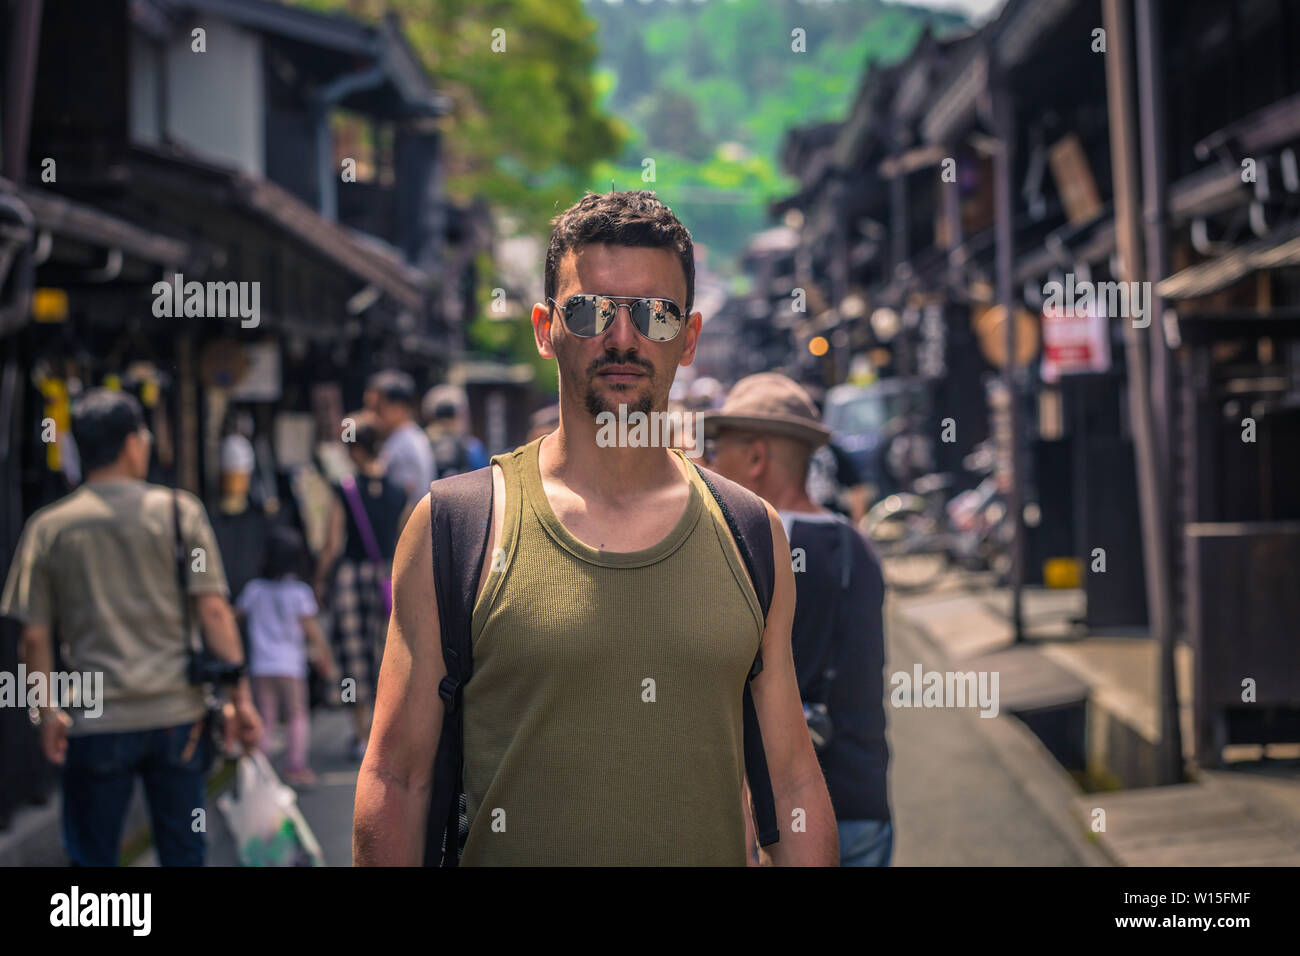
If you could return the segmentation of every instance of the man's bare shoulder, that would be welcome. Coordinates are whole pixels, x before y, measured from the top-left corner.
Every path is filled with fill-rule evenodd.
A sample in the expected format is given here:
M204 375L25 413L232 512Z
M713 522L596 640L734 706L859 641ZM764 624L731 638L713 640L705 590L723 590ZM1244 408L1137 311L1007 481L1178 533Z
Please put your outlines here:
M402 572L417 570L416 566L421 565L425 568L432 569L432 543L430 519L430 496L427 491L417 502L401 531L394 554L393 571L396 587L398 578L403 576Z

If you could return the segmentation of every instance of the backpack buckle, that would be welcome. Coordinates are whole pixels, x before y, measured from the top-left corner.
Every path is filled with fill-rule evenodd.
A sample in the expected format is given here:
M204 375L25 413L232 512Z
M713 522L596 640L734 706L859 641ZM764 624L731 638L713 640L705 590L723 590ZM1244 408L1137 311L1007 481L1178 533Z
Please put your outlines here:
M441 681L438 689L439 695L443 700L448 710L454 711L456 708L459 689L460 685L458 680L450 675L446 675Z

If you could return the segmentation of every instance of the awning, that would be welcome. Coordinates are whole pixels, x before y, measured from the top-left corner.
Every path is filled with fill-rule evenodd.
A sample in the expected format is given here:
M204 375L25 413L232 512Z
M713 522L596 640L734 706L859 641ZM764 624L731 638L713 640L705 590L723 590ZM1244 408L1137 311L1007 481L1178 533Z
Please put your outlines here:
M376 26L345 15L329 14L281 3L269 3L264 0L157 0L164 15L181 17L190 13L206 14L288 42L280 51L301 56L300 67L330 63L335 69L358 70L369 61L381 69L385 80L384 90L368 89L355 91L342 104L383 116L427 115L436 116L451 112L452 98L435 90L417 54L406 37L395 14L390 13ZM143 4L132 6L133 15L140 19L144 14ZM154 29L165 30L165 23L159 23Z
M1116 250L1116 235L1111 203L1107 201L1098 220L1078 226L1066 225L1054 231L1042 248L1030 250L1020 257L1015 274L1015 282L1020 283L1033 280L1053 269L1072 262L1096 263L1106 258ZM1216 214L1239 207L1249 200L1249 192L1242 187L1239 169L1215 167L1198 171L1172 184L1168 191L1168 219L1171 225L1180 225L1192 219ZM1054 250L1047 243L1059 247Z
M261 213L301 241L361 279L377 286L406 308L417 310L422 307L430 277L422 271L406 264L395 250L388 249L379 241L323 217L277 184L247 176L237 175L233 177L238 197L251 208Z
M30 186L19 186L0 178L0 192L13 193L31 210L37 231L46 231L56 236L64 236L93 245L119 249L125 254L149 262L170 266L182 266L190 260L193 251L188 243L133 224L88 205Z
M1234 155L1257 155L1300 137L1300 93L1281 99L1210 135L1195 144L1193 153L1204 161L1231 144L1236 147Z
M1300 220L1296 220L1266 236L1249 241L1223 255L1184 269L1157 284L1157 292L1162 297L1174 301L1198 298L1220 291L1248 275L1261 270L1300 265Z
M417 311L423 307L432 278L424 271L408 265L397 250L376 239L325 218L278 184L217 165L174 146L164 150L136 145L128 156L129 183L154 195L165 194L169 201L191 200L196 206L234 205L257 214L363 282L376 286L405 308Z
M447 372L447 382L456 385L478 384L525 385L533 381L536 370L530 365L523 363L510 364L488 360L461 360L452 363Z
M938 165L953 152L950 148L942 143L915 147L895 156L891 156L880 163L878 167L879 175L884 179L892 179L901 173L908 174L927 167Z

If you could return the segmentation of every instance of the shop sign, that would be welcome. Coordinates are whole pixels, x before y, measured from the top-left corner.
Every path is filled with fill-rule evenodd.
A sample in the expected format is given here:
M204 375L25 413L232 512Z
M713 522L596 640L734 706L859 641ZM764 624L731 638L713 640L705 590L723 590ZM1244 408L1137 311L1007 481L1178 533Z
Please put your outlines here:
M1042 377L1045 382L1057 382L1062 375L1107 372L1111 364L1107 318L1094 307L1085 309L1045 309L1042 314L1043 345Z

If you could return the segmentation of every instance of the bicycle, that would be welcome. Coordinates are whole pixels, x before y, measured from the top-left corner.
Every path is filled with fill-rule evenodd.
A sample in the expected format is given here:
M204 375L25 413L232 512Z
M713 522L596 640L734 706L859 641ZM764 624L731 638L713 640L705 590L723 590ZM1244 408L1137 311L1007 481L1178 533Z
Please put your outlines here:
M985 476L976 487L946 498L955 478L949 473L926 474L912 483L909 490L891 494L869 509L859 528L872 542L881 560L886 584L899 592L913 593L931 589L954 565L974 570L993 570L1002 580L1011 570L1011 535L1015 532L1007 518L1007 504L997 484L995 451L984 442L962 461L965 470Z

